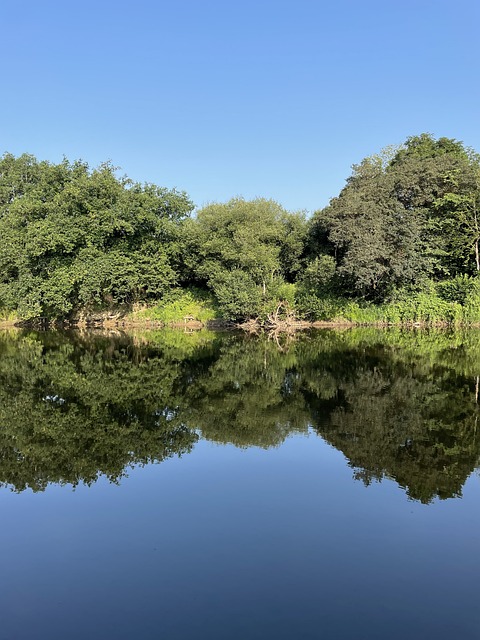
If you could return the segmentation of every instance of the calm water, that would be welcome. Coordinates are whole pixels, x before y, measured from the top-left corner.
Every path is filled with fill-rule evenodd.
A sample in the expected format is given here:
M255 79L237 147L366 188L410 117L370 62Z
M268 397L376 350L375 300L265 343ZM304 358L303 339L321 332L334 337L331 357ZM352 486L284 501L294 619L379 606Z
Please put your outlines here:
M478 591L480 572L480 424L480 331L457 333L360 330L312 332L290 340L273 336L253 338L230 334L158 332L117 335L15 332L0 334L0 634L1 640L128 639L333 639L337 640L474 639L480 638Z

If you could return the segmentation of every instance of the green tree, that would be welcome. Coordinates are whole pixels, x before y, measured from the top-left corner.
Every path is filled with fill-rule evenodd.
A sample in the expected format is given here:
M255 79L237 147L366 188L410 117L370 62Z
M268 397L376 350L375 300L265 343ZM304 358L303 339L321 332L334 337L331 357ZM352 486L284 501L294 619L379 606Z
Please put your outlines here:
M186 194L152 185L140 185L118 176L115 167L107 163L91 171L83 162L70 163L66 160L57 165L38 161L32 156L15 157L7 153L0 161L0 234L4 240L0 247L0 305L15 310L24 318L43 316L51 318L66 318L80 308L113 305L161 297L179 278L177 267L179 261L181 224L193 207Z
M443 278L460 274L477 272L480 266L478 210L479 192L479 157L460 142L446 138L436 139L428 133L408 138L402 147L388 150L382 155L367 158L353 168L353 172L342 192L323 210L316 213L310 225L308 246L312 257L325 253L335 258L336 266L338 292L382 301L400 288L420 286L429 277Z
M200 210L187 229L189 244L190 265L199 280L211 288L217 297L221 308L227 318L238 319L261 314L262 308L275 305L274 297L280 283L287 279L292 279L300 268L301 264L306 226L303 214L290 214L274 201L262 199L247 201L241 198L235 198L224 204L212 204Z
M394 176L387 170L381 157L376 156L366 159L356 167L339 196L333 199L328 207L316 213L313 220L311 233L318 237L323 236L327 238L337 265L338 286L342 292L378 300L384 299L394 288L412 284L421 279L428 270L428 263L423 252L422 233L422 221L417 214L400 203L394 193Z
M395 176L395 196L407 209L416 211L424 220L424 230L423 235L426 253L431 257L436 277L454 276L464 272L471 273L475 269L473 260L478 233L476 226L476 203L478 199L478 179L480 163L479 156L460 142L456 140L443 137L436 139L428 133L410 137L392 159L388 170Z

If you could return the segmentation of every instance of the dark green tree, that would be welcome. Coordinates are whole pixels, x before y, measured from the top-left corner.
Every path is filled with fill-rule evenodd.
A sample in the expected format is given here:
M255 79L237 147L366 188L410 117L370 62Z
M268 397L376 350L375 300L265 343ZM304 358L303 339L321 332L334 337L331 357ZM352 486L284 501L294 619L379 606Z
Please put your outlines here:
M426 254L431 257L437 277L453 276L463 273L472 274L480 269L480 261L478 248L479 234L477 214L479 195L479 183L480 157L457 140L446 138L436 139L428 133L408 138L404 146L398 150L389 165L389 172L394 175L396 197L408 210L415 211L424 221L424 229L423 236Z
M14 157L8 154L0 160L0 235L3 240L0 247L0 305L16 311L23 318L47 317L64 319L79 309L128 303L160 297L178 280L177 269L181 221L191 212L192 204L184 193L148 185L140 185L118 176L114 167L107 163L91 171L83 162L70 163L66 160L57 165L38 161L31 156Z
M337 282L340 291L375 300L382 300L395 288L417 283L428 271L429 265L424 253L422 239L423 221L416 211L408 209L394 195L394 176L388 171L382 158L376 156L366 159L356 167L339 196L333 199L328 207L316 213L311 226L311 233L326 239L337 264Z
M402 148L388 150L383 155L367 158L353 168L353 172L339 196L331 201L328 207L316 213L310 224L308 244L311 260L322 254L331 255L336 261L337 292L378 301L384 300L401 288L421 286L428 277L445 278L464 273L470 274L477 273L480 267L478 207L479 197L479 157L460 142L446 138L436 139L428 133L408 138Z

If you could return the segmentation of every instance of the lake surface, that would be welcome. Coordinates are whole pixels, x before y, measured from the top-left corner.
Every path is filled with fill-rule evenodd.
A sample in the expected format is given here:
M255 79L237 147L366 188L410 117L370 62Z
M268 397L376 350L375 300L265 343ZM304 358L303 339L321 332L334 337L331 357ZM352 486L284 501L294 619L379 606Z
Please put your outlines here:
M380 640L480 638L479 578L480 574L480 432L479 417L480 331L457 332L358 329L305 333L293 339L274 335L253 337L205 332L72 333L0 332L0 640L126 639L327 639Z

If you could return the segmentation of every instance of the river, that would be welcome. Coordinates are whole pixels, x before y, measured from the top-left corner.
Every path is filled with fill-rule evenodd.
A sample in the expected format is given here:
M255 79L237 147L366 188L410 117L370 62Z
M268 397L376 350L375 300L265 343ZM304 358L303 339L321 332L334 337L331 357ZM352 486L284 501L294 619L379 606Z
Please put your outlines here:
M479 639L478 581L480 574L480 430L479 419L480 331L360 329L310 331L294 336L172 331L144 332L40 332L11 330L0 333L0 640L154 639L262 640L333 639L338 640Z

